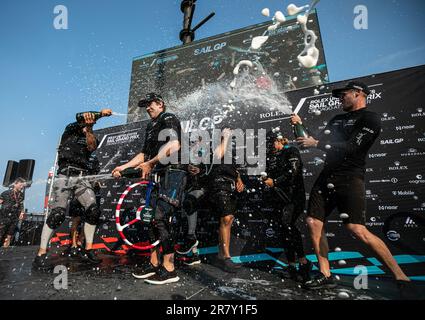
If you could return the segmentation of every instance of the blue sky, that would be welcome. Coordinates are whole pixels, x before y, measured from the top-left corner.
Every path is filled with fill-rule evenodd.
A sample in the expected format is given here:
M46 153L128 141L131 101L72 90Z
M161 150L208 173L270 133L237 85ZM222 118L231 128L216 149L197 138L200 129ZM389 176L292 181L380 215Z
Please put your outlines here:
M0 158L0 179L3 179L7 161L31 158L37 160L34 175L35 184L27 191L26 207L33 212L41 212L45 185L41 180L45 179L54 161L55 149L65 125L73 121L75 112L109 107L120 113L126 113L127 107L132 59L137 56L181 44L178 35L182 25L182 15L179 0L146 0L38 0L1 0L0 5L0 131L2 139ZM317 7L326 58L331 82L425 64L425 2L421 0L322 0ZM304 5L309 1L255 0L198 0L194 24L212 11L216 12L216 16L196 33L196 38L200 39L265 21L269 19L259 14L264 7L285 12L288 4ZM69 20L69 30L57 30L53 28L54 15L53 10L56 5L64 5L68 8ZM357 30L353 27L354 7L360 4L367 6L369 15L369 25L367 30ZM126 118L112 117L99 121L97 128L107 127L124 123Z

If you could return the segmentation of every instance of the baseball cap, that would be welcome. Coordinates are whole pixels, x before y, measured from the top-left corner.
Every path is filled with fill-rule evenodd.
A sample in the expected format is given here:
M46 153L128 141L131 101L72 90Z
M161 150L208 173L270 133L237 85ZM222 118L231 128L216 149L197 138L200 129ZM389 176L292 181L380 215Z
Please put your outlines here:
M367 95L371 94L370 93L370 90L366 84L362 82L358 81L350 81L344 86L346 87L339 88L332 90L332 96L337 98L340 97L341 93L346 91L349 90L358 90L362 91Z
M161 95L157 94L152 92L153 93L147 93L144 98L143 98L139 101L138 106L142 108L146 108L152 101L159 101L164 102L164 100Z

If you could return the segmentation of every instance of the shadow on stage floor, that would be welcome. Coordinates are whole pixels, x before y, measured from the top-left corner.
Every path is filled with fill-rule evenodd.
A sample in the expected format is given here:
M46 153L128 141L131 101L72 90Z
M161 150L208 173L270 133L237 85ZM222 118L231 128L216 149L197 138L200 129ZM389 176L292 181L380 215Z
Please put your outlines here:
M225 273L215 266L213 259L204 257L201 264L189 267L178 263L178 273L181 280L177 283L160 286L149 285L140 280L134 279L131 275L132 268L136 263L140 263L148 257L117 255L110 253L99 253L99 257L103 259L102 263L94 266L80 261L75 258L70 258L60 255L64 248L51 248L50 259L56 265L63 265L67 267L68 279L68 288L56 290L54 284L54 279L60 274L32 270L32 262L37 248L33 246L26 247L13 247L6 249L0 249L0 299L36 299L71 300L78 299L91 300L105 299L182 300L310 300L335 300L342 299L365 300L385 300L399 299L399 293L395 284L390 278L372 276L368 278L368 290L357 290L353 288L353 276L341 276L337 289L331 290L308 291L304 289L297 283L282 276L282 271L277 271L265 264L244 264L237 274ZM425 283L416 282L420 295L418 299L425 299Z

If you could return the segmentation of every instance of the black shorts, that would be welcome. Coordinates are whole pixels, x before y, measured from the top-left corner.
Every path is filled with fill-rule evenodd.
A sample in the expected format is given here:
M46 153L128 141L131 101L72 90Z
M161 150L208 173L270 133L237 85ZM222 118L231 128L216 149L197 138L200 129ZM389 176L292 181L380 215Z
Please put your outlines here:
M355 224L365 225L366 219L365 183L363 179L359 177L349 176L341 176L325 175L321 174L315 183L311 191L308 206L307 215L323 222L332 213L335 208L338 210L339 214L346 213L349 218L342 218L343 223L348 224L348 223Z
M83 206L81 205L77 199L73 199L70 203L69 208L69 215L71 218L78 217L83 217L85 214L85 210Z
M183 194L186 186L187 178L187 172L183 170L167 169L162 172L159 177L160 179L158 189L158 199L153 199L152 203L153 207L159 206L160 210L156 210L155 219L164 219L166 220L177 211L177 209L181 207L183 198Z
M217 177L219 178L214 179L212 185L211 183L208 189L207 194L211 207L210 207L214 214L223 217L230 215L235 215L237 208L237 198L235 194L235 182L230 179Z
M5 235L9 236L13 236L15 233L19 220L6 218L0 220L0 238L1 238L4 236ZM1 242L2 239L0 239Z

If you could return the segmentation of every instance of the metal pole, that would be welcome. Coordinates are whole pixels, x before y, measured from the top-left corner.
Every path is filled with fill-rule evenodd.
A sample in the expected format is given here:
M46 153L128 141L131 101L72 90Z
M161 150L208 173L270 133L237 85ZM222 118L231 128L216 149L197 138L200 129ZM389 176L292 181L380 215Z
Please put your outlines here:
M48 198L47 205L45 212L44 221L45 222L47 218L49 213L51 197L53 186L55 180L56 172L58 157L58 153L60 145L60 140L59 142L56 150L56 154L53 169L53 173L51 182L48 194Z
M191 26L195 9L195 4L196 0L183 0L181 3L181 11L182 11L184 15L183 24L183 28L180 33L180 40L185 44L192 42L194 39L194 33L191 29Z
M215 15L214 12L210 14L199 23L192 30L192 22L195 10L195 4L197 0L182 0L181 5L181 10L184 14L183 23L183 28L180 32L179 36L181 41L185 44L192 42L195 38L195 31L199 28Z

